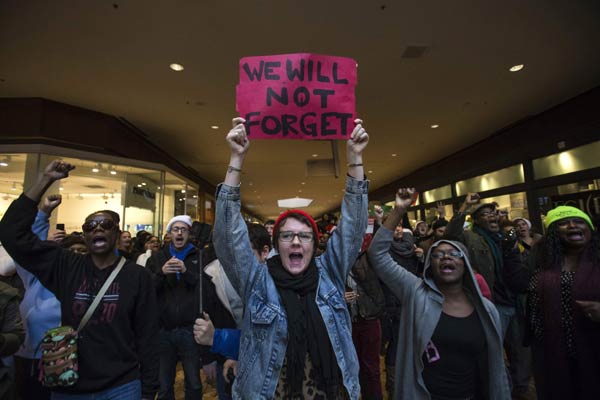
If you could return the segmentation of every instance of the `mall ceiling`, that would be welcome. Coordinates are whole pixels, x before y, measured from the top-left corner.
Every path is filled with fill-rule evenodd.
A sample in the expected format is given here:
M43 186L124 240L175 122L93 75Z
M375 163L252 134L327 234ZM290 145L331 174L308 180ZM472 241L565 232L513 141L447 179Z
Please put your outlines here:
M372 1L368 0L158 1L33 1L5 0L0 3L0 97L42 97L126 118L145 132L150 139L215 185L222 180L229 157L224 138L235 111L235 86L238 81L238 60L244 56L306 52L353 57L358 63L357 108L372 138L365 159L372 190L481 140L516 121L538 113L600 84L600 1L530 1ZM343 167L341 177L306 177L306 160L332 158L331 142L254 141L244 169L242 197L245 205L264 218L278 215L277 199L299 196L315 199L308 211L317 215L338 205L343 191ZM345 144L337 142L341 164L345 165ZM177 73L168 68L171 63L181 63L185 69ZM522 71L509 72L510 66L524 64Z

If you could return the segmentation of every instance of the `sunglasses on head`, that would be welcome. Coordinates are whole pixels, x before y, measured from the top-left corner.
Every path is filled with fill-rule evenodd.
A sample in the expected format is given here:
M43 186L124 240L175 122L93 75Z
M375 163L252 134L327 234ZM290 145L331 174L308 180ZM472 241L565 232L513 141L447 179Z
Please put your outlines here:
M101 220L92 220L85 222L82 226L83 233L84 232L90 232L94 230L98 226L104 230L112 230L116 228L116 226L115 222L111 219L103 219Z

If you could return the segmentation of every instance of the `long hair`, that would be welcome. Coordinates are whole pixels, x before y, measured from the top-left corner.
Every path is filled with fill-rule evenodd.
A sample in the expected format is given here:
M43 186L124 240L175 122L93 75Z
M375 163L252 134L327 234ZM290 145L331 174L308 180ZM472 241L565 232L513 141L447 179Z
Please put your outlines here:
M555 222L549 226L546 234L535 247L537 250L535 253L536 268L545 270L562 268L564 261L565 250L564 245L560 239L558 228L558 224ZM591 234L591 240L586 247L586 251L590 251L592 256L592 261L594 266L600 268L600 235L589 227Z

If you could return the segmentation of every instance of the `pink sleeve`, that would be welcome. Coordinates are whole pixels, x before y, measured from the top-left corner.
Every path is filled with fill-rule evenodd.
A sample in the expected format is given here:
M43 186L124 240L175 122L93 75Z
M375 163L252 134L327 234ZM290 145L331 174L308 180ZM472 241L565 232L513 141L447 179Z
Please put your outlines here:
M482 275L481 275L477 273L475 275L477 282L478 285L483 296L489 300L492 301L492 296L491 291L488 285Z

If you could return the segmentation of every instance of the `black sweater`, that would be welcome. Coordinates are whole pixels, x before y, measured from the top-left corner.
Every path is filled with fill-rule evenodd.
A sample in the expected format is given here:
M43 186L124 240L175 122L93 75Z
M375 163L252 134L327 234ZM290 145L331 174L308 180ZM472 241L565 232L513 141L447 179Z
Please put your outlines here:
M142 267L128 261L109 288L88 323L80 333L78 344L80 378L74 386L54 390L70 393L87 393L100 391L119 386L141 378L143 398L153 398L158 388L159 349L158 332L158 316L156 312L156 297L150 274ZM34 274L47 289L54 293L61 304L62 324L76 328L93 299L116 265L100 270L94 265L90 255L83 256L61 248L55 242L39 240L32 232L31 227L37 211L37 203L22 194L7 210L0 224L0 238L8 253L23 267Z

